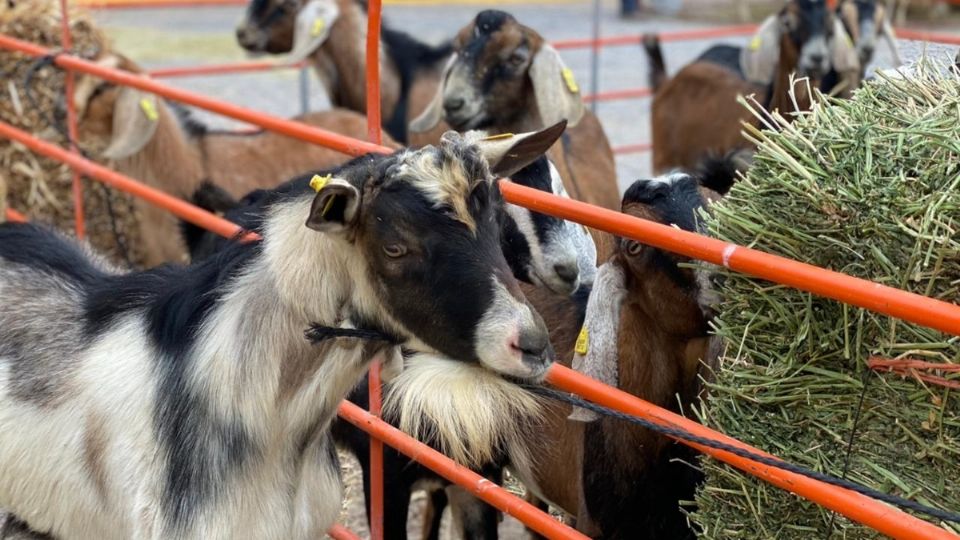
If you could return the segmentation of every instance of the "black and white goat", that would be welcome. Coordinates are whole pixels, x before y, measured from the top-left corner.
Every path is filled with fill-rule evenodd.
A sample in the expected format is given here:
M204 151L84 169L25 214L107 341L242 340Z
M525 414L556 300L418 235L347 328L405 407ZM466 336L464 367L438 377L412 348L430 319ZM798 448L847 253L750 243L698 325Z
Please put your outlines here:
M312 346L303 336L308 325L341 326L351 323L390 334L413 350L434 351L520 378L540 378L554 357L543 321L525 300L500 251L498 218L503 206L493 175L509 174L536 158L560 136L562 125L505 139L472 141L449 132L438 146L357 160L315 185L316 193L297 194L267 207L262 241L230 245L215 257L190 267L169 266L121 275L73 242L35 225L0 225L0 429L0 504L34 528L62 539L163 538L316 538L332 524L341 507L339 468L328 430L338 403L357 382L373 355L390 344L337 339Z

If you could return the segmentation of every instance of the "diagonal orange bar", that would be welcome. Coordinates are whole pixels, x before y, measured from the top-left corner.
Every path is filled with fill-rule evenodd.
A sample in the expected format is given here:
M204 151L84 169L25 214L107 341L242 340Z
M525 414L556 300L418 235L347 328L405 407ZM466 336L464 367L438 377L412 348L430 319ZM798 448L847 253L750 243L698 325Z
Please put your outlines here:
M136 74L108 68L68 54L59 54L55 60L55 64L66 69L86 73L116 83L141 89L171 99L192 105L263 127L269 130L336 150L354 156L372 152L377 153L391 153L392 149L358 140L329 131L269 115L250 109L231 104L199 94L176 88ZM34 57L40 57L53 53L50 49L5 35L0 34L0 47L19 51Z
M960 537L923 520L914 517L900 510L855 492L803 476L758 463L731 453L678 439L685 444L774 485L803 497L898 540L956 540ZM676 414L656 406L618 389L608 386L566 367L556 364L548 370L546 381L564 391L577 394L592 402L665 426L684 429L694 435L715 440L768 457L773 456Z
M195 66L160 68L148 71L147 74L155 78L165 78L210 75L216 75L236 73L267 71L286 69L297 69L305 66L306 62L288 63L280 63L272 61L248 61L230 63Z
M179 217L194 224L226 237L230 238L244 231L240 227L200 208L86 159L0 121L0 136L16 141L36 152L66 163L81 173L113 187L134 195L170 211ZM260 237L256 233L248 232L242 239L251 241Z
M623 214L570 199L555 196L507 181L500 181L500 188L505 200L534 210L566 219L700 260L706 261L761 278L939 330L955 335L960 335L960 306L792 260Z
M5 214L7 220L11 222L26 222L27 220L25 216L14 210L7 208Z
M361 540L359 536L352 531L343 526L338 524L330 528L327 532L328 535L335 540Z
M338 410L340 416L372 436L383 441L409 457L436 472L448 480L469 489L472 494L507 514L517 518L530 528L551 539L587 540L587 537L561 523L525 501L511 494L499 486L424 444L412 438L390 425L380 420L361 408L347 401L342 401Z
M79 155L79 151L76 145L78 139L77 120L73 97L74 93L74 82L75 74L68 71L65 75L65 95L67 130L70 139L69 148L75 154ZM75 167L72 172L72 195L74 207L74 221L76 238L81 239L85 238L85 222L83 202L83 188L81 175ZM66 0L60 0L61 16L61 38L62 48L68 51L72 49L72 36L70 31L69 12Z

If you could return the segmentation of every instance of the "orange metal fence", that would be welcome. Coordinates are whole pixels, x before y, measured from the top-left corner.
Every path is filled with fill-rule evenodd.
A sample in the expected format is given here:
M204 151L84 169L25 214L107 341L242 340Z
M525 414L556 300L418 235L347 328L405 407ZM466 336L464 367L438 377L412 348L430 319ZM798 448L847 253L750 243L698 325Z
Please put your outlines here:
M701 236L502 181L500 187L506 201L543 212L780 283L955 334L960 336L960 306L939 301L783 258ZM64 53L56 56L54 63L70 71L85 73L138 88L255 124L270 130L326 146L351 155L390 151L377 143L379 135L379 86L376 60L379 31L379 1L370 2L370 22L372 30L368 30L368 108L371 144L215 100L124 72L109 69ZM759 464L725 452L707 449L688 442L706 453L895 538L958 538L943 529L850 491ZM464 468L349 403L342 404L340 412L349 421L385 441L511 515L515 515L532 528L552 538L578 538L582 536ZM67 163L76 170L159 205L196 224L224 235L233 235L239 230L235 225L1 122L0 135L18 141L36 151ZM666 425L680 426L684 429L761 453L755 449L563 367L554 365L548 373L547 382L600 404ZM38 57L50 54L46 48L0 35L0 46ZM338 527L329 532L335 538L352 538L353 534ZM587 46L619 43L617 38L587 41ZM711 31L673 33L678 34L710 37ZM8 210L8 219L23 218ZM374 525L374 539L383 532ZM576 46L571 39L565 48Z

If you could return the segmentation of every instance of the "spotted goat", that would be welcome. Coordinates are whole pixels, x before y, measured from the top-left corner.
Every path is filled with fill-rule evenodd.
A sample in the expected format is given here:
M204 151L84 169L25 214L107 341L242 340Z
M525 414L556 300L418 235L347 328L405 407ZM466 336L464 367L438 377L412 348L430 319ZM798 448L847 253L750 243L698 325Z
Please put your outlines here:
M563 131L555 128L502 141L467 141L451 131L438 146L361 159L314 184L315 192L297 194L268 206L261 241L228 246L214 257L189 267L165 266L138 273L121 274L74 242L34 224L0 225L0 417L0 504L35 530L64 540L139 538L317 538L333 523L340 510L341 480L329 428L337 407L380 350L396 351L395 342L359 342L345 337L312 345L303 334L312 325L376 329L415 351L433 351L522 379L539 379L554 358L544 323L523 297L500 250L498 219L503 203L493 183L496 175L509 174L540 156Z

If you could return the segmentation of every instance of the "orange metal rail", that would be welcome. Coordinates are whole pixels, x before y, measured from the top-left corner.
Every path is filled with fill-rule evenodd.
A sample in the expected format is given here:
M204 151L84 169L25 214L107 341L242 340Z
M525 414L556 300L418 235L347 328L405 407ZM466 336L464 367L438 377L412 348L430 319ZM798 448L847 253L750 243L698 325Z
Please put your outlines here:
M566 219L621 236L628 237L644 243L778 283L936 329L955 335L960 335L960 306L926 297L851 276L656 223L570 199L555 196L507 181L501 181L500 188L506 201L541 212Z
M587 537L573 530L526 502L512 495L505 490L469 469L458 464L424 444L407 436L396 428L378 419L354 404L344 401L339 408L340 416L377 439L381 440L416 461L433 470L445 478L470 490L472 494L511 516L515 517L532 529L549 538L557 538L583 540Z
M354 533L350 530L341 525L335 525L327 531L328 535L335 540L361 540L359 536Z
M922 41L926 41L943 44L956 45L960 45L960 35L954 34L941 33L901 28L897 28L895 32L898 38L902 39ZM960 0L957 0L953 3L960 3Z
M653 95L652 89L648 88L638 88L634 89L626 89L602 92L592 94L584 95L582 99L586 102L594 102L630 99L635 99L649 97Z
M615 154L642 153L647 152L652 150L652 143L637 143L639 144L624 145L613 147L612 151Z
M78 138L76 113L73 99L75 74L68 71L65 75L65 96L67 129L70 140L69 145L70 151L79 156L79 151L76 144ZM83 204L83 188L81 175L75 167L72 172L72 195L74 207L74 217L75 233L77 238L83 239L85 235L85 224ZM61 12L61 38L62 48L68 51L72 49L72 37L69 26L69 13L67 7L67 0L60 0Z
M168 210L179 217L194 224L226 237L232 237L244 231L240 227L200 208L102 166L0 121L0 136L19 142L39 154L64 162L84 174L90 177ZM249 231L243 239L250 240L258 238L257 234Z
M759 26L752 24L734 25L713 28L665 32L659 33L661 42L667 42L689 40L698 40L723 37L752 35ZM570 49L612 46L637 45L641 43L643 34L632 34L601 38L596 40L590 39L569 39L550 42L557 49Z
M147 74L155 78L164 78L217 75L237 73L267 71L286 69L298 69L307 65L305 61L293 63L280 63L272 61L247 61L219 64L181 67L161 68L147 71Z
M7 208L5 213L7 221L14 222L26 222L27 220L25 216L16 211L12 209Z
M53 62L62 68L95 76L119 84L130 86L253 124L288 136L324 146L354 156L371 152L378 153L389 153L393 151L381 146L351 138L329 131L269 115L250 109L231 104L192 92L187 91L135 74L105 67L69 54L58 54ZM4 35L0 35L0 48L15 50L31 56L38 57L50 55L53 51L45 47Z
M960 537L890 506L849 490L826 484L807 477L757 463L727 452L680 440L686 444L778 487L799 495L898 540L956 540ZM592 402L637 416L664 426L681 428L695 435L706 437L769 457L773 456L676 414L656 406L618 389L610 387L564 366L554 365L547 373L546 381L562 390L577 394Z

